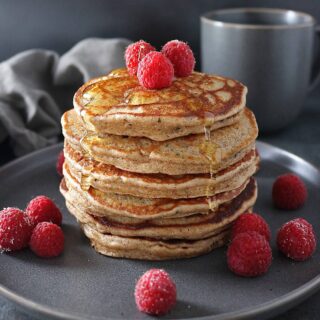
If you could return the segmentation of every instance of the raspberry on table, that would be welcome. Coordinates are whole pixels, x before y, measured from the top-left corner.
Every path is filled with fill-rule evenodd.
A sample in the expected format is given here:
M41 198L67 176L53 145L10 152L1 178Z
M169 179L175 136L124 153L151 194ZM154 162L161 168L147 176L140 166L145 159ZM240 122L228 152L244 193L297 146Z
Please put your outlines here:
M271 264L272 260L272 251L268 242L265 237L258 233L253 231L249 232L241 233L235 236L228 248L227 253L227 261L229 269L236 274L241 276L248 277L254 277L259 276L267 272Z
M273 185L272 194L273 201L275 206L280 209L291 210L297 209L302 206L305 202L307 198L307 189L303 181L297 176L289 173L279 176L276 180Z
M163 54L159 52L154 51L147 54L141 61L138 66L137 76L139 81L140 85L148 89L160 89L165 88L170 86L173 80L174 70L172 64Z
M168 273L161 269L151 269L143 274L138 281L135 288L135 298L136 304L139 310L146 313L154 315L162 315L168 312L176 303L176 287L173 281L170 277Z
M64 235L62 229L57 225L53 223L47 222L41 222L35 227L33 231L31 236L29 245L31 250L37 255L41 257L48 258L55 257L59 255L63 252L64 246Z
M57 159L56 166L57 173L61 176L63 176L63 166L65 159L63 149L59 154Z
M126 49L125 54L125 59L127 68L130 75L136 75L137 73L138 65L141 60L145 57L145 55L152 51L156 50L152 45L142 40L139 41L129 45Z
M253 213L245 213L241 215L240 215L234 223L232 227L231 235L231 239L233 239L237 234L250 231L254 231L264 236L268 240L266 241L270 241L271 235L270 228L269 226L263 217L257 214Z
M14 251L19 250L27 246L31 235L32 227L30 222L28 218L23 211L17 208L8 207L0 211L0 251Z
M316 247L316 239L312 225L303 218L297 218L286 223L282 226L278 232L277 239L277 244L278 248L283 254L292 259L296 261L303 261L311 257L315 251Z
M31 200L27 206L26 213L34 226L41 222L51 222L61 226L62 220L62 215L60 210L51 199L43 195L40 195Z
M188 44L184 42L177 40L173 40L166 43L163 47L161 52L170 60L173 65L174 69L174 73L176 77L184 77L189 76L192 72L194 68L195 64L195 59L192 51Z

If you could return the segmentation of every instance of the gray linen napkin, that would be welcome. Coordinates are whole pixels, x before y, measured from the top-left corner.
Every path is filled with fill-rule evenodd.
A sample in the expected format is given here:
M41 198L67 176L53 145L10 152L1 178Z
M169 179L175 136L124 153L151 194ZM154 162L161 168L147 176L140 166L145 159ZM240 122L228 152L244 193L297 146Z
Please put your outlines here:
M18 54L0 64L0 143L9 136L14 153L18 156L22 155L57 142L61 133L60 120L63 111L72 107L72 94L82 83L94 77L104 74L113 69L124 66L123 54L126 47L131 42L125 39L106 39L90 38L82 41L77 44L69 51L60 57L56 52L38 49L30 50Z

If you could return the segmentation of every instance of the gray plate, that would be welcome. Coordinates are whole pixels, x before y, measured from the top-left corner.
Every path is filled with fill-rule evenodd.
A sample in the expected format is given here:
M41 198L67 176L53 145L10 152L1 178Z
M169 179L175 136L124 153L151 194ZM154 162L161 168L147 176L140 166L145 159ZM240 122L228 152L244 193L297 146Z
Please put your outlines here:
M164 268L171 274L177 285L179 302L173 311L164 318L171 319L186 319L191 318L214 319L261 319L273 316L295 305L316 291L320 285L319 265L320 261L320 250L308 261L301 263L295 263L278 254L275 244L275 233L281 224L295 217L303 216L313 224L319 239L320 173L314 166L287 152L260 142L258 146L262 158L261 169L258 175L259 195L255 210L263 215L270 225L273 232L272 245L274 258L270 271L264 276L252 279L238 277L228 271L225 256L226 249L222 248L202 257L168 262L150 262L108 258L95 253L81 232L76 222L67 212L63 199L58 190L59 179L55 170L56 157L62 146L54 146L18 160L0 169L0 207L13 206L23 208L30 199L39 194L44 194L54 199L62 209L64 214L63 228L66 236L66 246L63 256L51 260L38 258L28 250L10 254L0 254L0 293L34 315L44 318L73 319L145 319L150 317L136 311L133 295L136 279L150 267ZM276 176L287 171L292 171L303 177L308 186L309 198L303 209L292 212L277 211L272 207L271 196L271 187Z

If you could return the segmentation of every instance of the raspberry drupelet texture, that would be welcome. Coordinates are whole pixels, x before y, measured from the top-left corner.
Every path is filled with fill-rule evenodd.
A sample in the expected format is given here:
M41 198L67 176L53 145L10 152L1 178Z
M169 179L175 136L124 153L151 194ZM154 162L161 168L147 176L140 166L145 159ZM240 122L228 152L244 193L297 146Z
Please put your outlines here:
M143 274L138 281L135 288L135 298L136 304L139 310L146 313L154 315L162 315L168 312L176 303L176 296L177 296L175 283L173 282L168 273L161 269L151 269Z
M59 154L57 159L56 166L57 173L61 176L63 176L63 166L65 159L63 149Z
M137 73L138 65L141 60L145 57L145 55L152 51L155 51L155 48L150 44L142 40L139 41L134 43L128 46L125 52L125 59L127 68L130 75L136 75Z
M272 252L269 243L265 237L256 232L249 232L241 233L235 236L230 245L227 252L227 261L229 269L236 274L241 276L248 277L254 277L259 276L267 272L271 264L272 260Z
M177 40L173 40L168 42L164 45L162 49L162 53L170 60L173 65L174 69L174 73L176 77L185 77L191 74L194 68L195 64L195 59L192 51L188 44L184 42Z
M28 218L23 211L17 208L13 208L9 207L4 209L0 211L0 251L14 251L19 250L27 246L31 235L32 229L31 223Z
M316 239L312 225L303 218L297 218L286 223L281 227L278 233L277 238L277 244L278 248L283 254L292 259L296 261L304 261L312 256L316 248Z
M293 174L286 174L279 176L276 180L273 185L272 194L274 204L277 208L287 210L292 210L297 209L302 206L305 202L307 198L307 190L305 185L303 181L297 176Z
M232 238L233 239L237 234L250 231L254 231L264 236L267 240L268 241L270 241L271 235L270 228L266 221L259 215L254 213L245 213L241 215L240 215L235 222L232 227L231 239Z
M64 236L63 232L61 228L55 224L48 222L41 222L35 227L32 233L30 241L30 249L37 255L41 257L48 258L55 257L59 255L63 252L64 246Z
M51 199L43 195L40 195L31 200L27 206L26 213L34 226L41 222L51 222L61 226L62 220L62 215L59 208L55 204Z
M159 52L154 51L147 54L141 61L138 66L137 76L139 81L140 85L148 89L160 89L165 88L170 86L173 80L174 70L172 64L163 54Z

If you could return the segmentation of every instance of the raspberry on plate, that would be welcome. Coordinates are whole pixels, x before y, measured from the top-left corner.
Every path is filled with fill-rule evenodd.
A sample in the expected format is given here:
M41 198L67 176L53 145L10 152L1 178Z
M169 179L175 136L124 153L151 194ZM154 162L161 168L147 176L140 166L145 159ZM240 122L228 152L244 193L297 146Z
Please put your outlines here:
M234 223L232 227L231 235L231 239L233 239L237 234L250 231L254 231L264 236L268 240L266 241L270 241L271 235L270 229L269 226L265 220L260 215L253 213L245 213L241 215L240 215Z
M57 159L56 166L57 173L61 176L63 176L63 166L65 159L63 149L59 154Z
M273 201L275 206L280 209L291 210L297 209L302 206L305 202L307 198L307 190L305 185L303 181L297 176L293 174L286 174L279 176L276 180L273 185L272 193Z
M283 254L292 259L296 261L304 261L312 256L316 248L316 238L313 229L312 225L303 218L297 218L286 223L281 227L278 233L277 238L277 244L278 248Z
M271 264L272 260L272 251L268 242L265 237L260 234L254 231L237 234L229 246L227 253L227 261L229 269L236 274L241 276L248 277L253 277L261 275L267 272Z
M139 41L134 43L128 46L125 52L125 59L127 68L130 75L136 75L137 73L138 65L141 60L145 57L145 55L152 51L156 50L152 45L142 40Z
M161 269L151 269L143 274L138 281L135 288L135 298L136 304L139 310L146 313L154 315L162 315L168 312L176 303L176 288L175 284L168 274L168 273Z
M141 61L138 66L137 76L139 81L140 85L148 89L161 89L170 86L173 80L174 70L172 64L163 54L159 52L154 51L147 54Z
M171 62L173 64L175 76L180 77L185 77L191 74L194 68L195 64L195 59L192 51L188 44L184 42L177 40L173 40L166 43L162 48L162 52Z
M32 227L27 217L24 212L17 208L8 207L0 211L0 251L14 251L19 250L27 246L32 232Z
M64 236L63 232L61 228L55 224L48 222L41 222L35 227L32 233L30 241L30 249L38 256L46 258L55 257L59 255L63 252L64 246Z
M40 195L31 200L27 206L26 213L34 226L39 223L45 221L54 223L61 226L62 220L62 215L59 209L51 199L43 195Z

